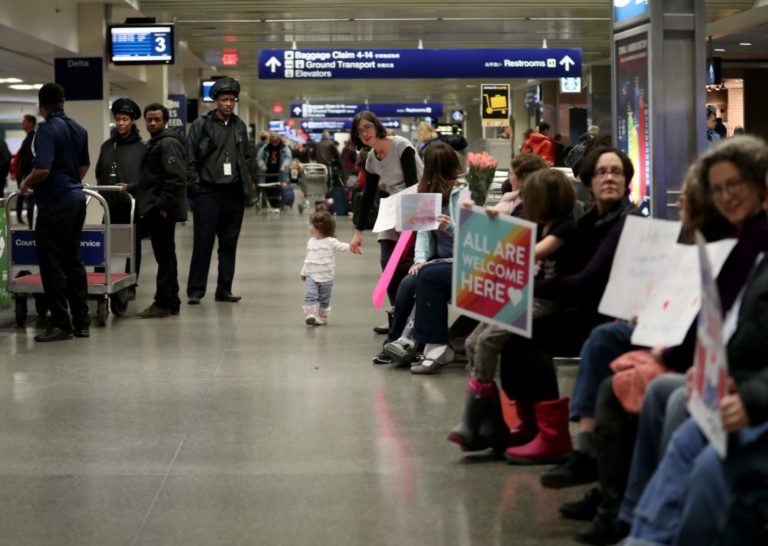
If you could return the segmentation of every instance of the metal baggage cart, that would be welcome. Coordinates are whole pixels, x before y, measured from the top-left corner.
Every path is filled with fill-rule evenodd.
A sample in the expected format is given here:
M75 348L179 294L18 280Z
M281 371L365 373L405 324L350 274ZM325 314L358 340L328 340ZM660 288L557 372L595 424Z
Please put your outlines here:
M88 295L97 302L96 321L97 326L104 326L110 308L115 316L124 315L136 283L134 241L135 233L133 221L135 210L135 202L131 196L131 224L112 224L107 203L98 191L120 191L118 186L86 187L87 207L86 218L81 237L81 257L86 268L95 267L103 268L103 272L87 271ZM35 297L38 314L43 314L39 303L44 292L39 272L34 230L24 226L12 226L7 222L6 232L9 249L7 266L8 270L7 291L14 295L16 323L18 327L24 327L27 316L27 296ZM130 258L129 272L113 271L112 261ZM6 201L6 213L8 216L20 192L14 192Z
M277 213L282 212L282 183L280 179L282 173L260 173L258 178L257 187L257 198L255 204L255 208L256 212L262 211Z
M304 171L304 180L306 189L305 202L305 207L309 207L318 201L326 199L326 195L329 190L328 182L329 178L328 166L320 163L308 163L303 165Z

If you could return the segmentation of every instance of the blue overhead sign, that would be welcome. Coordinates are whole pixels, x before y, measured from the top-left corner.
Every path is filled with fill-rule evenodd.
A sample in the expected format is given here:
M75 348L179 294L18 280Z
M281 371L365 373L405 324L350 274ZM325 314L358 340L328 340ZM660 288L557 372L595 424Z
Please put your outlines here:
M614 0L614 24L619 25L634 19L640 20L641 17L649 15L649 0Z
M350 132L352 127L352 120L309 120L307 121L301 121L301 128L308 132L326 131L333 132ZM402 126L399 120L394 120L380 119L383 126L388 129L398 129Z
M443 116L443 103L380 103L358 104L301 104L293 103L290 108L290 115L294 118L333 118L338 117L351 118L361 111L369 110L380 117L405 117L414 116L419 117L424 116L439 117Z
M336 79L413 78L417 79L448 78L555 78L581 75L582 53L580 48L555 48L551 49L317 49L296 50L268 49L259 51L259 79Z

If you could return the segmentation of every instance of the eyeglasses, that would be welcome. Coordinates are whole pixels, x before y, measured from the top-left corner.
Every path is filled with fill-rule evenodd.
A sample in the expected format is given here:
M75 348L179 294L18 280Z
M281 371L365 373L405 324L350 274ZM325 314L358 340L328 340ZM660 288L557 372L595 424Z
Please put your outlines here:
M618 168L614 168L608 169L602 168L594 171L594 178L604 178L610 175L617 177L623 177L624 173L622 169Z
M733 196L747 183L743 180L739 179L726 182L723 186L711 186L709 189L709 194L713 199L715 198L722 197L726 192L729 196Z
M359 136L363 134L363 133L367 133L376 128L373 124L368 124L366 125L362 125L358 127L357 134Z

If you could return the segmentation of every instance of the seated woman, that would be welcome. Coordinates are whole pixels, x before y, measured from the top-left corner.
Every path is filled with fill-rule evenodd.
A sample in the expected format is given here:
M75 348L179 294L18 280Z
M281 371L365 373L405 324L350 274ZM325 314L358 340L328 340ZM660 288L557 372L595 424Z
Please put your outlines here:
M411 371L415 374L427 374L439 372L440 366L453 359L453 352L448 346L448 302L451 296L451 268L449 267L439 273L432 270L421 280L422 288L419 296L426 290L430 294L429 299L423 300L424 306L419 319L420 335L434 346L429 348L432 355L439 355L439 358L425 358L413 366ZM385 356L406 365L417 359L419 351L417 339L401 338L408 316L413 306L412 295L398 294L398 299L395 305L395 319L388 339L385 343ZM539 169L546 169L547 165L541 157L531 154L521 154L512 161L509 178L516 189L494 206L485 210L492 216L500 213L522 215L523 203L519 195L524 180ZM378 354L373 361L380 359Z
M630 340L635 326L625 321L613 321L599 326L592 331L580 352L580 361L570 407L570 419L578 424L578 434L576 438L576 447L565 462L547 471L541 478L542 486L553 488L563 488L591 482L597 480L597 462L594 443L595 415L597 397L600 384L613 373L609 364L624 353L639 348L632 345ZM684 181L678 208L682 224L681 242L692 243L695 230L701 230L709 241L718 240L732 233L734 228L720 216L708 195L704 195L700 188L695 167L691 167ZM681 372L689 366L687 358L671 360L682 361ZM690 348L684 354L689 354ZM566 514L571 510L566 508Z
M552 355L577 353L593 328L609 319L598 314L597 308L608 279L612 262L626 215L634 210L626 196L634 171L631 161L622 151L611 147L595 147L582 162L581 180L588 181L596 205L577 221L580 262L577 273L535 281L534 296L553 300L565 310L534 320L532 339L513 336L503 350L500 371L502 386L508 398L515 402L521 423L512 446L507 449L505 456L509 462L520 464L538 464L559 460L571 451L571 441L568 426L568 399L560 397Z
M768 413L768 367L756 357L768 349L768 330L764 318L768 308L768 262L763 258L755 268L755 260L768 249L768 224L763 207L767 193L765 183L768 166L768 148L763 141L752 137L738 137L719 143L699 158L700 182L724 217L736 227L738 242L722 269L718 281L723 313L737 313L736 326L725 339L729 372L732 377L732 390L719 402L723 427L730 434L726 464L749 454L758 439L765 441ZM714 541L729 492L723 473L724 464L715 454L693 421L686 421L674 435L662 461L636 507L629 544L707 544Z
M414 264L409 270L408 275L401 281L397 291L394 316L388 339L398 339L402 333L414 307L415 297L418 292L420 272L428 265L442 271L446 267L450 277L451 259L453 255L453 219L460 190L466 187L458 182L461 173L461 169L458 156L448 144L437 142L424 149L424 173L418 187L418 193L438 193L442 195L442 213L439 218L440 226L435 230L418 231L414 252ZM393 363L392 353L385 350L374 357L373 362L377 364ZM395 356L398 357L405 353L395 352Z
M459 424L448 436L448 440L457 444L465 451L475 451L491 447L503 451L509 444L498 398L498 390L494 381L500 351L513 334L509 330L481 322L466 340L466 351L471 378L466 393L465 411ZM537 171L526 178L522 191L527 219L540 225L539 240L534 248L537 265L537 278L549 278L570 273L576 260L575 250L576 225L572 218L575 196L571 182L563 172L546 168ZM556 304L552 301L534 298L533 317L537 318L559 311ZM490 444L492 440L497 440L496 445Z

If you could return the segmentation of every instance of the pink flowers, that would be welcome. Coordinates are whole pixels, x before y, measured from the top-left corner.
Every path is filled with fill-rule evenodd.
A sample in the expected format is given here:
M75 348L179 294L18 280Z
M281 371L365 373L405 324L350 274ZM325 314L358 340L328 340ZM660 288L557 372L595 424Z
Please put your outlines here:
M470 169L474 168L479 169L492 169L495 171L498 165L498 161L485 151L478 153L467 153L467 165Z
M496 169L498 165L498 161L485 151L478 153L467 153L467 160L468 171L466 175L467 182L472 195L472 200L476 203L480 205L484 203L489 186L493 180Z

